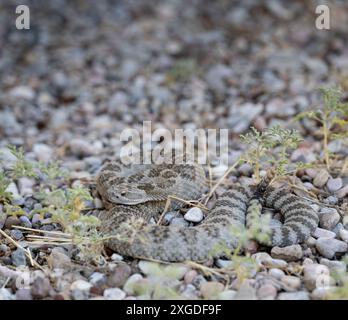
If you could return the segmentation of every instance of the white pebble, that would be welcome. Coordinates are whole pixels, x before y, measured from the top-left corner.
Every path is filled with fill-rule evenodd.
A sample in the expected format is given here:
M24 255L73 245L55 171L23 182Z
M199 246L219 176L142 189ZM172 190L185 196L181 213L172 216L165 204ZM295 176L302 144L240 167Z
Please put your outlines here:
M336 253L343 253L347 251L348 247L347 243L344 242L336 239L330 238L319 238L316 243L316 248L321 255L329 259L332 259Z
M103 295L105 299L110 300L121 300L125 298L126 297L126 293L122 290L118 288L110 288L105 290Z
M339 235L341 239L342 240L348 243L348 231L342 228L342 229L339 230Z
M330 178L327 183L327 187L330 192L332 193L337 191L342 188L343 183L341 178L336 178L334 179Z
M70 287L71 290L85 291L89 291L92 286L92 284L84 280L77 280L73 282Z
M201 209L197 207L192 207L194 208L189 209L185 215L184 216L185 220L192 222L193 222L197 223L202 221L203 219L203 213Z
M333 232L325 229L320 228L316 228L316 229L313 233L313 237L318 239L319 238L335 238L336 236L337 235Z

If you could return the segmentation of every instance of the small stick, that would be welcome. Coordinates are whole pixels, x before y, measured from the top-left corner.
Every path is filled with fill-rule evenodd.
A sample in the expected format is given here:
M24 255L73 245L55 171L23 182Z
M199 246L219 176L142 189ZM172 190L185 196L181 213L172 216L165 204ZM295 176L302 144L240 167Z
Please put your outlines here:
M18 248L23 250L26 256L29 258L31 265L36 267L44 271L44 269L32 258L30 250L28 249L23 248L22 246L9 236L3 231L0 228L0 234L1 234L6 238Z
M238 159L224 174L219 180L213 187L210 191L204 203L204 205L207 205L208 202L211 197L214 193L218 187L226 178L235 168L238 164L240 160L240 158L238 158Z

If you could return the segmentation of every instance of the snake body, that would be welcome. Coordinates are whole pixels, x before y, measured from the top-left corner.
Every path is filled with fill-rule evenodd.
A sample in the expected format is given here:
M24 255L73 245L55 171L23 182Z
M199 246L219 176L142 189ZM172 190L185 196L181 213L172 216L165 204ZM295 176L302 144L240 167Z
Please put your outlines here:
M308 204L285 188L275 189L268 187L261 193L253 187L235 185L223 193L217 200L214 206L200 224L192 227L187 227L174 225L168 226L158 225L150 223L151 218L155 218L163 212L168 196L173 196L186 200L195 200L201 197L205 189L205 174L203 168L196 164L187 164L135 165L125 166L118 162L110 162L102 168L97 178L97 188L102 197L107 209L101 212L100 217L102 234L109 236L105 246L125 256L147 258L165 261L200 261L213 257L218 257L224 254L227 249L233 251L238 245L238 238L233 231L237 228L243 229L247 224L247 217L248 209L252 208L253 201L279 211L285 220L281 228L271 227L271 246L287 246L305 241L318 226L318 217L316 213ZM184 205L181 201L172 201L170 210L176 210Z

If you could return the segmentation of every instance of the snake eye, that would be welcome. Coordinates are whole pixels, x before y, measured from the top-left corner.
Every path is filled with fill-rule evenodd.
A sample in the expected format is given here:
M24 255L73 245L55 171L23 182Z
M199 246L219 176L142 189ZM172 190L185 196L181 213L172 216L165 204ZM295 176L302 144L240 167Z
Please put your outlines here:
M126 195L126 191L124 191L120 192L121 197L122 196L125 196Z

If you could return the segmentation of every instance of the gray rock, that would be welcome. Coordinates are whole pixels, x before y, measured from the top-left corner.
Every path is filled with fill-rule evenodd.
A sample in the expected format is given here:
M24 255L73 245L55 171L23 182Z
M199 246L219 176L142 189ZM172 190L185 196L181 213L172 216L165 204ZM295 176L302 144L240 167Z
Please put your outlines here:
M348 247L347 243L344 242L336 239L330 238L319 238L316 243L316 248L321 255L329 259L332 259L335 255L337 253L343 253L347 251Z
M234 300L237 292L234 290L226 290L222 292L217 295L217 299L220 300Z
M303 279L305 287L310 291L311 291L318 287L322 278L329 278L330 276L330 272L328 267L324 265L320 264L312 263L314 264L308 264L304 265L304 271L303 269L304 277Z
M314 247L316 243L316 239L314 237L310 236L309 239L308 237L305 243L308 245L306 246L313 247Z
M0 301L3 300L14 300L15 298L15 296L11 293L9 289L5 288L0 288Z
M33 145L33 151L38 161L40 161L46 163L52 161L53 157L53 151L51 147L45 144L39 143Z
M126 297L126 293L122 290L118 288L110 288L105 290L103 295L106 300L121 300L125 298Z
M181 295L187 299L197 299L199 292L196 288L196 287L191 284L186 284L184 288L181 293Z
M135 293L134 289L135 285L135 284L144 279L142 275L138 273L134 273L128 278L123 287L123 290L129 295L134 295Z
M17 229L13 229L12 231L11 229L10 235L13 239L18 241L19 240L23 238L24 238L22 231L21 231Z
M35 93L33 89L31 87L27 86L17 86L10 90L9 95L14 98L19 99L29 100L29 101L34 99L35 97Z
M123 256L119 255L120 254L113 253L111 256L111 260L114 261L119 261L117 262L123 261Z
M20 194L20 195L24 196L25 195L32 195L34 191L33 192L33 187L35 183L35 181L26 177L20 177L18 181L18 186Z
M323 208L320 210L319 217L319 221L320 227L324 228L325 229L331 230L339 223L340 219L340 215L335 208Z
M276 298L277 294L277 288L274 286L270 284L263 284L257 291L257 295L260 300L273 300Z
M273 277L278 280L279 280L285 275L284 271L283 271L280 269L275 268L271 268L269 271L269 275Z
M345 197L348 195L348 185L345 186L338 191L336 192L336 196L340 199L344 198Z
M312 293L311 294L311 298L315 300L325 300L332 291L334 289L330 287L320 287L315 289L314 289Z
M5 191L8 192L10 192L14 198L19 198L20 196L17 186L14 182L10 182L10 183L6 189Z
M303 254L301 246L297 244L298 245L294 245L283 247L273 247L271 251L271 255L273 258L280 259L284 260L288 262L292 261L296 261L302 258Z
M77 156L89 156L93 155L97 152L91 143L83 139L78 138L74 138L69 142L71 153Z
M294 291L298 290L301 286L301 279L297 277L293 276L286 275L281 278L281 281L285 289L285 290L290 291Z
M235 300L255 300L257 299L256 292L255 288L251 285L251 281L247 279L242 282L235 296Z
M80 279L73 282L70 286L71 294L73 299L76 300L84 300L88 298L90 289L91 289L92 286L93 285L88 282L84 280Z
M13 265L15 265L17 267L21 266L25 266L27 264L26 260L26 256L23 249L21 249L19 248L12 252L11 257Z
M336 205L338 202L338 198L335 196L330 196L326 198L322 201L325 203L332 205Z
M241 133L250 127L250 123L261 113L263 109L263 105L261 104L246 103L242 105L232 105L230 110L230 114L228 120L228 125L233 128L233 132L237 133Z
M308 292L304 291L298 291L296 292L284 292L279 294L278 296L278 300L309 300L309 296Z
M224 290L224 286L222 283L213 281L203 283L200 287L200 292L203 298L206 299L211 299L216 298L216 296Z
M254 254L251 257L256 260L256 263L261 267L274 268L278 268L282 269L287 267L287 265L288 265L286 261L279 259L275 259L270 256L266 253L265 252L262 252Z
M173 218L171 222L170 227L178 227L176 226L182 227L186 227L188 226L188 222L182 217L175 217L177 218Z
M327 182L330 176L328 172L324 169L322 169L318 171L313 181L314 186L319 187L317 188L322 188Z
M49 280L45 275L41 274L38 276L34 276L34 279L30 287L32 296L37 299L42 299L48 296L52 288Z
M20 225L24 227L31 228L32 226L32 225L28 217L23 215L24 216L20 216L19 218L20 222Z
M348 243L348 231L345 229L340 229L339 231L339 235L341 239L342 240Z
M323 259L320 259L320 264L327 266L332 274L343 274L345 273L347 268L345 262L343 261L333 261L325 258L321 258Z
M64 249L62 248L56 247L58 248L53 248L49 257L48 258L48 262L50 266L52 269L61 268L63 269L71 267L71 261L70 257L66 254Z
M121 263L115 267L112 271L112 273L108 276L108 280L107 281L109 286L114 287L122 287L130 276L131 274L131 269L128 265L124 263Z
M338 178L334 178L336 179L330 178L327 183L327 187L329 192L333 193L337 191L342 188L343 184L343 182L341 178L340 177Z
M32 293L31 295L31 290L26 288L18 288L15 294L16 300L32 300L33 298ZM0 299L1 301L1 297Z
M201 209L196 207L192 207L194 208L189 209L185 215L184 214L184 218L188 221L198 223L202 221L203 219L203 213Z
M316 229L313 233L313 237L318 239L319 238L335 238L336 236L337 235L333 232L325 229L320 228L316 228Z

